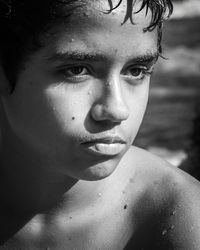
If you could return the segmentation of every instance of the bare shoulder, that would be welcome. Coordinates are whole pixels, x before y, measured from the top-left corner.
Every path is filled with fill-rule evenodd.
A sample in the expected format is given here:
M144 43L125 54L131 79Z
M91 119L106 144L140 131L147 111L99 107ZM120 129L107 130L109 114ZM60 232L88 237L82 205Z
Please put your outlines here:
M146 183L147 185L152 184L159 184L164 187L169 186L170 190L175 190L179 191L181 187L185 193L186 191L187 195L189 191L199 194L200 182L184 171L178 168L173 166L164 160L157 156L147 151L137 147L132 147L129 151L126 156L126 161L129 167L136 171L132 173L135 174L140 178L147 181Z
M164 160L157 156L150 153L145 150L136 147L132 147L127 158L130 164L128 165L135 165L135 175L137 179L143 183L144 189L148 189L151 194L155 197L155 193L159 199L160 195L166 197L171 196L175 197L177 202L187 202L195 201L191 205L200 207L200 182L184 171L178 168L173 166Z
M172 249L195 250L200 249L200 183L194 178L178 168L172 166L158 157L144 150L134 147L128 152L127 157L128 161L135 165L135 175L137 186L139 186L141 190L137 206L142 209L135 212L140 215L137 216L142 224L147 225L150 221L153 225L153 227L149 226L148 231L152 232L151 239L156 237L157 241L153 243L154 249ZM141 231L146 235L146 228L142 229Z

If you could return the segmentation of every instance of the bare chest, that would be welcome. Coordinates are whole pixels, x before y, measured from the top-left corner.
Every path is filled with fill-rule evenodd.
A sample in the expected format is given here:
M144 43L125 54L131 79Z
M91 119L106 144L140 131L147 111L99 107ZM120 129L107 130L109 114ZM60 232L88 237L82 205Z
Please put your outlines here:
M89 211L78 214L74 213L66 215L62 213L56 215L41 215L34 218L28 223L10 240L3 246L0 249L10 249L29 250L42 249L49 250L53 249L57 250L68 249L84 250L85 249L89 250L100 249L104 250L108 249L112 250L123 249L131 237L133 230L132 214L127 204L122 204L111 211L109 208L103 207L98 209L94 208Z

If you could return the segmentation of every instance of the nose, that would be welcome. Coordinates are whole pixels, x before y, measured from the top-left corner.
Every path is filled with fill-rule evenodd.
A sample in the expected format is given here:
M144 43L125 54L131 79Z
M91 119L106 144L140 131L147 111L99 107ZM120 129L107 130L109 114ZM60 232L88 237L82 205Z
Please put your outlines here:
M114 122L118 123L128 119L129 115L129 110L127 105L126 100L121 87L120 79L119 79L112 77L112 79L106 80L103 85L102 92L99 99L92 107L91 114L93 119L97 121L105 121L105 120Z

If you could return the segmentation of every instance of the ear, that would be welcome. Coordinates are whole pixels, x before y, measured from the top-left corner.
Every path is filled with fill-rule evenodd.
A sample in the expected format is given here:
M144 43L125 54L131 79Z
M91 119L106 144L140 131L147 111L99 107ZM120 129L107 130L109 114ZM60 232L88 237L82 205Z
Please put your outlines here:
M9 95L11 91L10 83L9 82L6 76L3 68L1 62L0 63L0 95L2 96Z

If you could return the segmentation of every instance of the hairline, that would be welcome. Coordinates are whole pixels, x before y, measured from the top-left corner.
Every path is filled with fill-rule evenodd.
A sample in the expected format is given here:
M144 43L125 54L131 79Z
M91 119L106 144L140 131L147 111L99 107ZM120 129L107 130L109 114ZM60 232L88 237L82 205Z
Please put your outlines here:
M9 62L13 60L8 61L8 70L14 75L13 79L16 81L17 76L19 73L20 69L23 65L29 58L34 52L42 48L40 39L42 35L56 27L59 22L66 22L67 19L70 18L70 15L76 14L77 8L78 8L87 4L87 0L56 0L53 2L59 2L59 3L64 14L63 16L58 16L52 12L52 19L48 18L46 23L45 21L43 27L39 27L38 33L28 34L30 33L26 32L26 38L27 38L26 42L21 41L25 46L20 48L20 41L18 47L22 50L18 54L18 59L12 58L17 62L13 65ZM133 22L133 8L134 4L138 1L142 3L141 8L138 12L146 8L146 14L151 8L152 12L152 18L148 27L145 27L143 31L146 32L150 32L157 27L158 31L158 49L161 54L162 50L161 48L162 28L162 22L164 21L164 17L158 19L158 17L155 13L154 5L151 4L154 3L158 0L126 0L127 5L126 7L126 11L124 19L122 25L129 20L134 25L138 25ZM116 6L113 5L113 0L107 0L110 7L107 12L107 14L111 13L111 12L119 7L125 0L119 0ZM171 0L159 0L159 3L163 2L167 5ZM168 11L168 17L171 13L172 9ZM60 5L62 4L65 6L64 8ZM163 14L161 11L157 14ZM10 70L11 67L14 70ZM26 23L23 24L27 25ZM9 13L12 14L12 12ZM14 17L15 19L15 14ZM36 28L37 30L37 25ZM12 40L11 43L12 45Z

